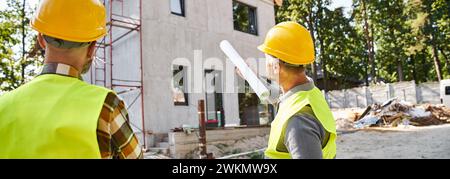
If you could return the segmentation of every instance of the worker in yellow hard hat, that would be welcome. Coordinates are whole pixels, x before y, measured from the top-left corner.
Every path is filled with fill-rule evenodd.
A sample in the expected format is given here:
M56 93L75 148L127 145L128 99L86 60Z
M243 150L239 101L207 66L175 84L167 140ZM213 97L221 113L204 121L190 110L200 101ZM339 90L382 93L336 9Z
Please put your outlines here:
M0 97L0 158L142 158L142 150L132 130L127 122L128 118L127 111L122 100L111 90L105 88L87 84L81 80L81 75L89 69L95 54L96 40L106 35L106 13L103 4L98 0L42 0L35 16L31 22L32 28L39 32L38 37L38 42L45 51L45 60L42 72L30 82Z
M268 33L265 42L257 48L266 54L266 67L268 78L278 83L282 91L282 95L279 100L279 106L277 114L271 126L268 148L265 152L266 158L279 159L331 159L336 157L336 132L335 121L327 103L323 95L319 89L315 87L313 80L306 75L305 70L305 66L314 62L315 58L314 43L308 30L301 25L295 22L283 22L272 28Z

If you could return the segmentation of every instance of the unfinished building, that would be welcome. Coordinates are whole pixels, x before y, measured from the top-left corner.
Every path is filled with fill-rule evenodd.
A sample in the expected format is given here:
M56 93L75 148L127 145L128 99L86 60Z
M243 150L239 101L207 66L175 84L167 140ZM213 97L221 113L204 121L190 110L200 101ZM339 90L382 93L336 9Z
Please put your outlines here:
M124 100L128 108L131 124L141 143L147 148L154 146L159 134L167 134L171 129L185 125L198 126L197 101L202 99L206 101L206 116L210 125L224 126L237 125L242 124L239 106L240 101L238 93L202 92L193 92L186 89L191 85L195 85L199 81L194 79L199 70L195 70L194 65L198 59L203 64L200 75L205 80L213 79L216 85L214 89L226 82L220 77L227 75L217 65L205 63L205 60L213 58L217 61L225 61L225 55L220 51L219 44L221 40L229 40L241 54L245 58L258 58L264 55L255 48L264 41L265 34L275 24L274 9L274 2L270 0L145 0L103 0L108 12L108 35L98 43L96 63L84 77L88 82L115 90ZM173 79L177 80L181 85L174 90ZM261 108L255 107L252 112L257 115L261 112ZM175 74L183 74L176 79Z

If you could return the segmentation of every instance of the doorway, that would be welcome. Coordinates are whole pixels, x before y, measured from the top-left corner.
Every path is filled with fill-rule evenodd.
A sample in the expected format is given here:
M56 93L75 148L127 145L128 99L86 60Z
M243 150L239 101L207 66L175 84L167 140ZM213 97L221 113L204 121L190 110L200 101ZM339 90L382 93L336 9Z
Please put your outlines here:
M223 102L223 88L222 72L218 70L205 70L205 89L206 117L206 123L207 127L225 127L225 118Z

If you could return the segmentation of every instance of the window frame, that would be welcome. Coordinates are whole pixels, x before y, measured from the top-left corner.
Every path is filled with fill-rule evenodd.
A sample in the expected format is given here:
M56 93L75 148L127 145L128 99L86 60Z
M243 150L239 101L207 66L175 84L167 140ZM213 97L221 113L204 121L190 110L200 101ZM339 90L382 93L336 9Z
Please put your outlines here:
M250 5L246 3L244 3L238 0L232 0L232 7L234 7L234 3L238 3L238 4L246 6L248 9L249 7L249 15L248 13L249 24L251 27L252 18L251 20L252 14L251 16L250 10L251 8L254 12L254 16L255 33L251 32L250 28L248 29L250 30L246 31L239 29L236 27L234 22L235 22L234 16L235 12L233 8L232 10L233 18L233 26L234 30L245 33L257 36L259 36L258 19L258 8L254 6Z
M170 4L169 8L170 7L171 14L183 17L186 17L185 8L185 0L178 0L180 3L181 13L179 13L172 11L172 5L171 1L169 2Z

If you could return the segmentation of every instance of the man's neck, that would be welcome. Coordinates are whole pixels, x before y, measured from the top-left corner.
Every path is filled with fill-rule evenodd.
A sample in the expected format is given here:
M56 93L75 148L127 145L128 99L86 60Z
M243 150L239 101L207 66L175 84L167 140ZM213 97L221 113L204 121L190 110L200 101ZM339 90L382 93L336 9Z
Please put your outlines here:
M285 80L285 82L281 84L281 86L283 93L287 93L290 90L296 87L297 86L310 82L306 75L302 75L301 77L297 77L292 79Z
M56 57L46 56L44 62L45 63L60 63L72 66L73 67L79 71L81 71L83 69L83 65L79 62L83 61L81 59L77 59L64 57Z

